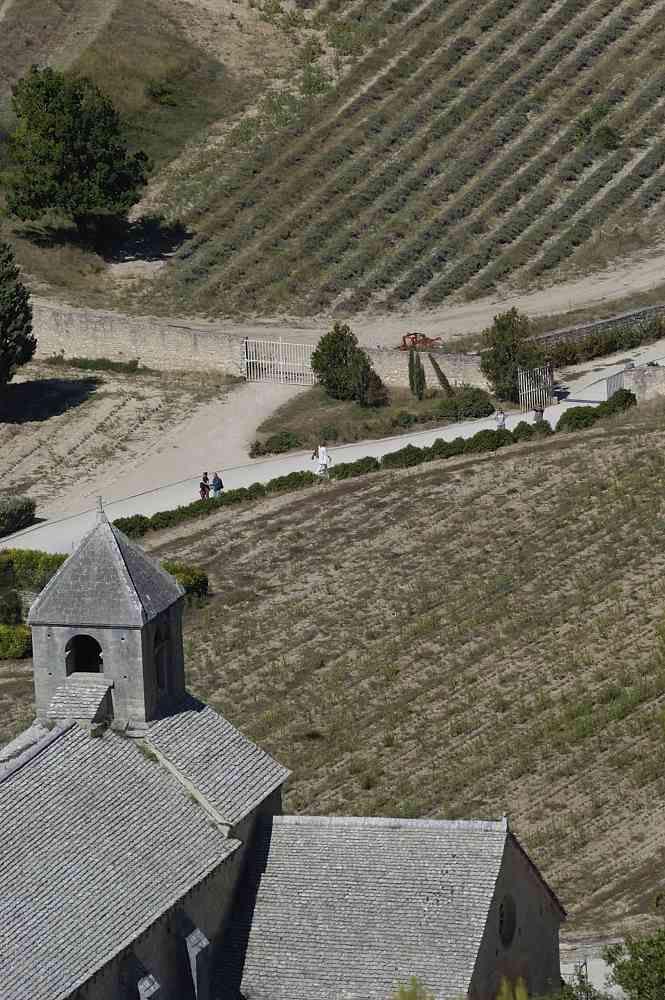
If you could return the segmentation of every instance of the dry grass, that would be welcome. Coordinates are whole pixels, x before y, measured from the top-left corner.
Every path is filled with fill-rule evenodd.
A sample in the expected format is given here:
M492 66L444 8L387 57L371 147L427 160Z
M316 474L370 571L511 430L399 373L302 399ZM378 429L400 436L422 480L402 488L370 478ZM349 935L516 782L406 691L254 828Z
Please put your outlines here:
M663 881L665 673L662 499L665 476L663 413L651 410L592 435L569 436L485 459L388 474L223 516L188 534L183 530L161 543L161 553L194 559L208 567L215 594L208 607L191 613L185 632L190 685L294 770L285 806L295 812L495 817L505 811L570 910L574 930L613 931L645 921Z
M663 537L665 408L651 405L582 435L564 435L477 459L448 461L398 473L385 473L231 511L150 540L156 554L194 560L208 569L214 594L209 604L188 615L185 640L190 687L293 769L285 807L296 812L495 817L504 811L571 913L571 930L601 933L649 924L656 892L663 888L665 760L665 599ZM28 685L23 682L9 718L24 719Z

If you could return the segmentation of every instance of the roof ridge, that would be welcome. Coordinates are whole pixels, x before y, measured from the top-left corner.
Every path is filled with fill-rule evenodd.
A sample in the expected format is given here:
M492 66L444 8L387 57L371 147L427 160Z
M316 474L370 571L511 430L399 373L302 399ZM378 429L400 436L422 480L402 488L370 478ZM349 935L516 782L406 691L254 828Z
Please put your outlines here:
M371 817L344 816L279 815L274 817L274 823L281 825L338 826L428 829L437 830L476 830L484 832L509 832L505 817L500 821L482 820L439 820L427 818Z
M75 721L62 726L57 726L33 744L17 755L13 762L9 762L5 770L0 770L0 784L4 783L9 777L14 775L24 766L32 761L57 740L76 725Z

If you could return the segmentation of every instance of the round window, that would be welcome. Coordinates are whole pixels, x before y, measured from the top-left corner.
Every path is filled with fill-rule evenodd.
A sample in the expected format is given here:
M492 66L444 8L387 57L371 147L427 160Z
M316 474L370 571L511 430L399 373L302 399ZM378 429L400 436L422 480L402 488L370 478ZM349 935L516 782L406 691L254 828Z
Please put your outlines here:
M516 909L514 899L507 893L501 902L499 909L499 936L504 947L508 947L511 943L514 937L516 928Z

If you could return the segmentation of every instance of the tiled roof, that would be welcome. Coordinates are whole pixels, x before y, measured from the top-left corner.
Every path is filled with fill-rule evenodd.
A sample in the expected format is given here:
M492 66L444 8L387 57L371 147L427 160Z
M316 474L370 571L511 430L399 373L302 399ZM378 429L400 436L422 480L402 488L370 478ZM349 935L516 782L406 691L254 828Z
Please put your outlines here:
M62 684L57 687L52 697L47 710L47 718L52 719L67 720L87 719L94 720L109 690L113 687L113 683L101 674L84 672L77 672L67 677Z
M135 742L111 732L97 739L74 726L26 742L25 751L15 742L8 767L0 783L0 997L5 1000L63 1000L210 873L240 845L227 837L173 776Z
M147 738L154 746L186 779L192 783L229 825L234 825L247 815L273 791L286 781L290 772L268 754L250 741L214 710L191 697L184 702L180 711L150 724Z
M417 975L439 1000L449 1000L467 994L508 836L506 823L413 821L345 818L276 817L240 890L226 949L220 960L225 999L241 995L248 1000L330 1000L335 997L387 1000L398 983Z
M184 594L183 588L155 562L116 528L103 516L49 582L32 605L28 618L29 624L139 627L170 606Z

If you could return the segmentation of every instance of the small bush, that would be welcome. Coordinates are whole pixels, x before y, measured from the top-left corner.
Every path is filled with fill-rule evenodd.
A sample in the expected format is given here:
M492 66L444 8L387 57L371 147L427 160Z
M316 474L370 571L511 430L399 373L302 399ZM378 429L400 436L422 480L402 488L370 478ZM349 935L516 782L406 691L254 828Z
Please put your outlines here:
M388 469L397 469L411 467L422 463L425 459L425 454L424 450L411 444L403 448L391 453L384 455L381 460L381 467Z
M406 428L417 422L418 419L416 415L408 411L403 410L400 411L391 418L391 425L394 427Z
M575 406L565 411L559 420L557 426L557 431L566 432L581 430L590 428L596 423L601 415L598 407L586 406Z
M287 430L283 430L269 436L263 443L255 439L250 448L250 457L256 457L269 454L280 454L302 446L302 442L295 433Z
M440 438L436 439L430 449L430 459L444 459L464 454L466 441L462 438L458 437L451 441L446 441Z
M555 433L549 421L542 420L533 424L533 432L534 436L548 437Z
M484 429L479 431L466 441L465 450L466 454L474 454L494 451L501 447L503 443L500 437L500 431L489 429Z
M286 475L271 479L266 485L266 493L275 493L298 489L307 486L311 485L319 481L316 475L308 471L295 471Z
M11 659L22 659L31 656L32 652L32 640L30 628L24 625L4 625L0 624L0 660Z
M331 467L330 474L331 479L343 480L373 472L378 471L380 467L379 461L375 458L371 456L367 456L353 462L348 463L344 463Z
M452 396L446 398L441 401L438 408L441 417L454 421L485 417L491 415L495 410L488 392L478 387L470 386L464 386L457 389Z
M531 439L534 434L534 426L524 421L520 421L512 431L514 442L526 441Z
M35 502L26 496L0 496L0 537L13 533L33 523L36 506Z
M130 538L137 538L142 536L151 528L151 522L150 518L144 515L139 514L117 519L114 524L118 529Z
M635 394L629 390L623 389L618 390L606 401L600 404L597 408L601 417L609 416L618 413L624 412L637 404L637 400Z
M127 374L135 374L139 372L148 372L152 370L139 365L139 359L131 359L127 361L114 360L104 357L91 358L77 357L65 358L64 352L46 358L46 362L53 366L64 367L71 367L79 370L90 371L109 371Z
M162 568L176 578L183 588L188 596L195 596L201 598L205 598L208 594L209 582L207 573L199 567L178 561L163 561Z
M259 482L255 482L248 487L247 490L248 497L251 499L257 499L266 496L266 488L263 484Z

